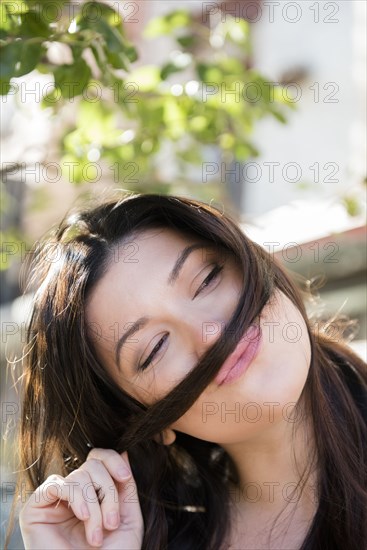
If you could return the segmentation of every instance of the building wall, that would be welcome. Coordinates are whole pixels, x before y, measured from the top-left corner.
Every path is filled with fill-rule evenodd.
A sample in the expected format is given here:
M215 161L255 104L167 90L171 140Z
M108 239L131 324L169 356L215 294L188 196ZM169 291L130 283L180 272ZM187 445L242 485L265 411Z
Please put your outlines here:
M290 78L297 86L288 86L289 97L296 97L301 94L300 100L294 102L296 110L288 115L289 123L282 127L276 120L266 119L259 124L255 132L255 140L261 152L260 158L254 160L258 165L249 166L245 174L242 201L242 208L245 213L259 214L295 199L338 197L355 188L365 176L364 158L366 129L365 105L363 100L366 88L365 73L365 50L362 46L366 32L366 5L364 1L311 2L307 0L300 2L262 2L262 17L252 25L254 66L277 82ZM315 4L319 5L319 12L315 11ZM264 162L280 164L264 165ZM272 166L274 171L273 179L271 172ZM299 75L298 80L291 77Z

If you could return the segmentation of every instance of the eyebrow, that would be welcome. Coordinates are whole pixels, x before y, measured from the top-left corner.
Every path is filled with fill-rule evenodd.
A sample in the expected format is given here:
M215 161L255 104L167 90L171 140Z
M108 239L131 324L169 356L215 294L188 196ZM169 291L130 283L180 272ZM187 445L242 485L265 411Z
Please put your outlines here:
M183 267L185 262L191 253L196 250L204 248L206 245L202 243L195 243L184 248L180 254L168 278L167 283L169 286L173 286L179 275Z
M149 317L140 317L137 321L133 323L130 327L119 339L116 346L115 353L115 362L120 370L120 363L119 358L121 349L129 337L130 337L134 334L143 328L148 323L151 318Z
M167 279L167 285L172 286L176 282L183 267L190 254L196 250L205 248L208 245L205 243L194 243L196 244L189 245L182 250L173 267ZM138 319L138 320L131 324L130 328L120 337L117 343L115 351L115 362L120 370L120 353L123 346L126 343L127 339L146 326L151 319L151 317L145 316Z

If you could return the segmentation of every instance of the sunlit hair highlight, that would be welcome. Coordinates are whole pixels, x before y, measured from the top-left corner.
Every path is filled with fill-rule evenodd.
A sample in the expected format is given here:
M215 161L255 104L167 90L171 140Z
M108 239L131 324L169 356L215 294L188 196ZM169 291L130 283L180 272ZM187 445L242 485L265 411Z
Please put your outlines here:
M314 429L316 450L305 478L315 465L320 473L317 494L319 504L317 513L301 549L332 548L358 550L367 544L366 522L366 421L367 383L366 364L341 341L337 343L321 332L316 335L307 315L302 292L282 266L260 246L249 239L232 219L213 206L185 197L150 194L132 194L72 213L47 238L42 250L36 254L31 278L35 296L24 362L24 391L20 439L21 465L32 489L42 483L50 472L50 465L58 464L59 473L66 475L83 463L92 447L112 448L119 452L128 451L138 490L145 526L143 550L180 550L198 548L217 550L223 546L230 528L229 482L238 482L236 469L229 456L219 445L179 433L171 446L160 445L153 437L181 417L192 405L212 380L247 328L258 320L264 307L279 289L293 302L305 320L312 350L310 370L298 406L303 407ZM121 389L98 360L92 333L88 328L85 311L86 302L113 259L117 247L147 229L167 227L218 246L238 261L243 277L243 288L232 318L215 343L201 359L197 366L162 400L147 408ZM48 260L53 246L54 261Z

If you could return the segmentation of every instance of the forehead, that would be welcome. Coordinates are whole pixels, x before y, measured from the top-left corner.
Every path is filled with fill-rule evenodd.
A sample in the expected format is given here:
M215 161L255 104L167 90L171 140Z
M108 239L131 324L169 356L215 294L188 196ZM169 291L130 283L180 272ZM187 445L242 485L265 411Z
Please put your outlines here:
M181 251L187 246L196 242L201 242L205 244L205 240L198 237L186 235L170 228L156 228L145 230L126 238L112 249L108 268L89 296L86 306L86 315L89 323L96 323L103 328L116 322L124 324L135 321L136 317L148 314L147 309L150 305L154 306L157 300L165 298L164 294L167 290L166 280Z
M176 230L169 228L156 228L145 230L131 235L113 247L111 252L109 265L106 273L103 278L109 278L120 277L122 274L128 278L132 275L148 282L150 278L149 276L152 272L164 274L169 266L176 260L183 249L189 245L196 243L206 244L205 240L198 236L185 234Z
M185 234L174 229L164 227L162 228L152 228L137 232L132 234L113 247L111 257L112 263L120 263L121 261L125 264L133 264L146 263L152 260L159 266L159 260L167 256L171 256L179 253L180 249L189 243L202 240L201 238Z

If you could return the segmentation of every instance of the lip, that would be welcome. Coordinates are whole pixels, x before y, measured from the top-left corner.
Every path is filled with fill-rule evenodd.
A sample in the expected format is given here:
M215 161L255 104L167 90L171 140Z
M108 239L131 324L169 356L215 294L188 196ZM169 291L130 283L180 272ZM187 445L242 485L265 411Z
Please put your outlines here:
M223 385L238 379L247 369L257 354L261 343L262 337L260 326L251 325L242 338L235 349L227 359L221 368L215 379L218 385Z

